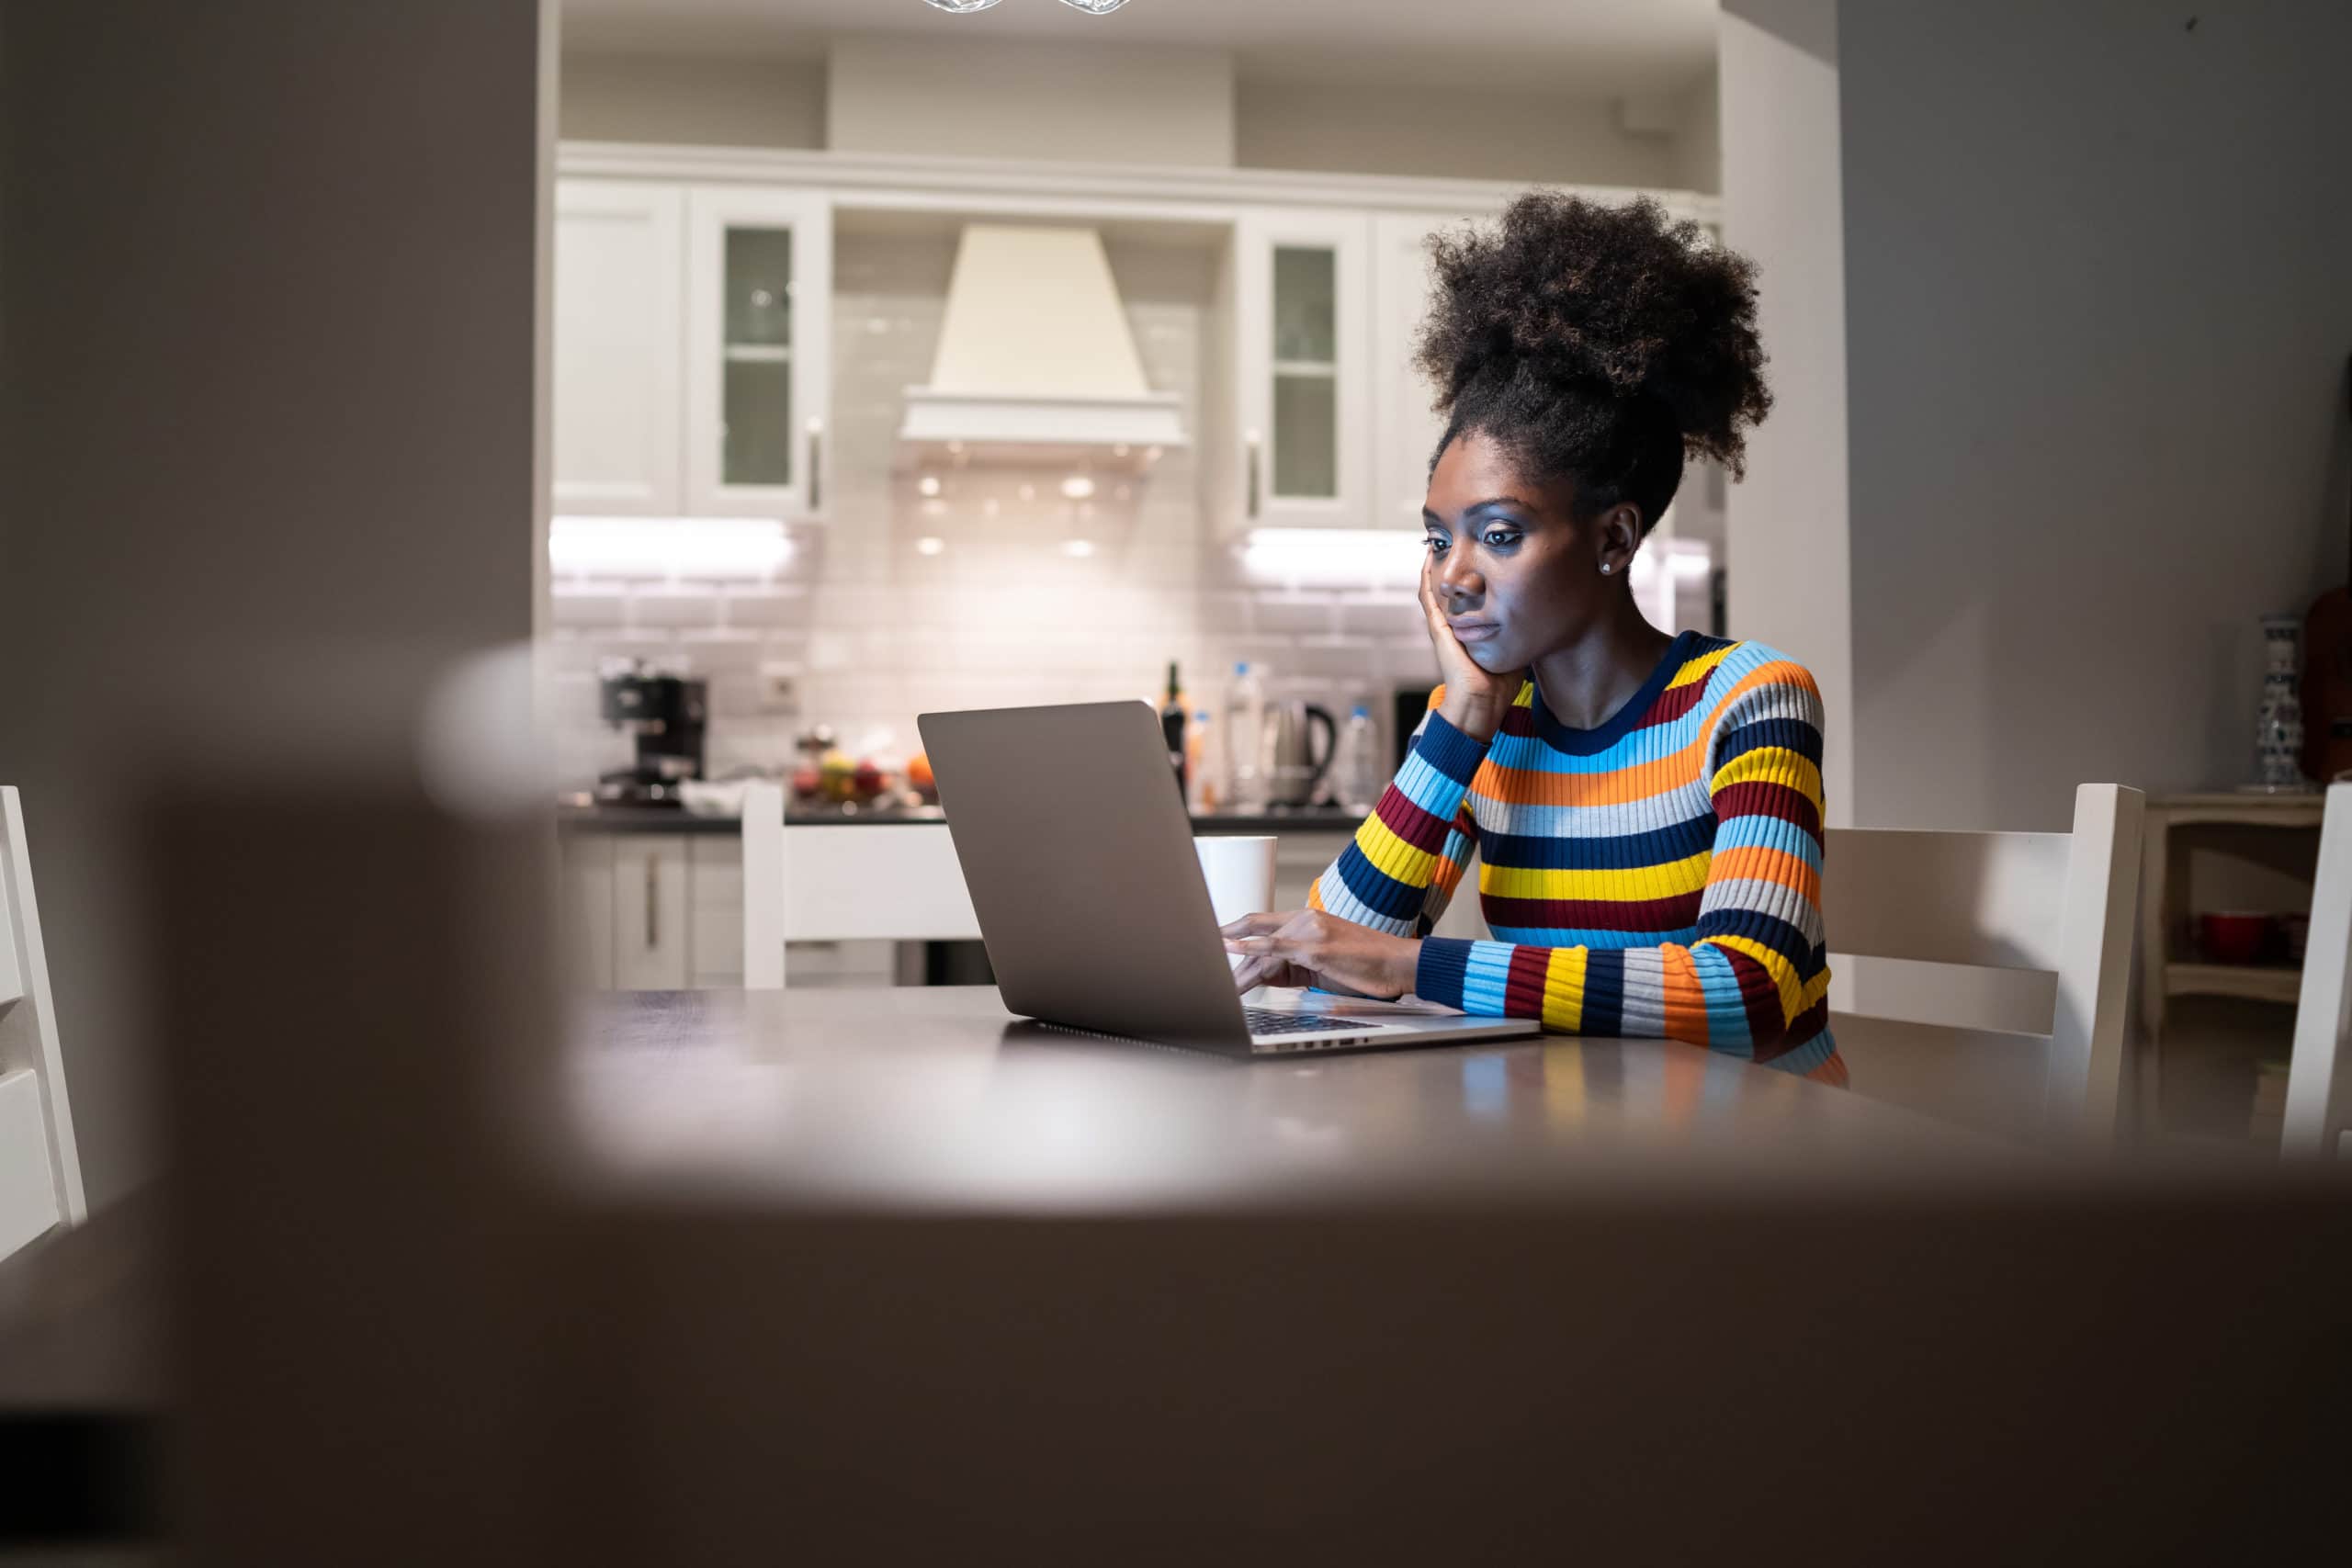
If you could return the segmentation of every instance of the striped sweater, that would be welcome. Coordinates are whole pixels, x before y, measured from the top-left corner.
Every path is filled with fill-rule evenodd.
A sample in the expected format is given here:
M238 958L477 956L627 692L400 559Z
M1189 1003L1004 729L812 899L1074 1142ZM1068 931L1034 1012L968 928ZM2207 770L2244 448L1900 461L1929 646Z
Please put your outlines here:
M1439 688L1393 784L1310 895L1312 906L1372 929L1422 938L1415 993L1472 1013L1533 1018L1560 1032L1675 1038L1840 1085L1847 1075L1826 1021L1829 978L1818 897L1822 851L1821 697L1809 672L1770 649L1682 633L1641 690L1598 729L1572 729L1552 716L1530 680L1491 742L1474 740L1438 715ZM1430 937L1476 852L1489 942Z

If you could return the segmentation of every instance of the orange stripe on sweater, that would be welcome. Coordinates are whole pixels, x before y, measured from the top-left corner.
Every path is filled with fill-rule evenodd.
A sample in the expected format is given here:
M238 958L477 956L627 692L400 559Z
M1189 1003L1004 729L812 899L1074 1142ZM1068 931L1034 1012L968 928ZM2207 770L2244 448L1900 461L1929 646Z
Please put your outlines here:
M1708 1018L1703 992L1692 955L1685 945L1668 943L1660 945L1664 973L1664 1032L1667 1037L1703 1046L1709 1044Z
M1819 873L1797 856L1766 845L1736 846L1714 852L1710 865L1708 880L1754 880L1772 883L1792 888L1809 903L1818 904L1820 897Z
M1648 798L1687 786L1697 777L1706 759L1706 739L1702 735L1679 750L1608 773L1566 773L1505 768L1490 761L1484 764L1472 784L1473 792L1502 804L1550 806L1622 804Z

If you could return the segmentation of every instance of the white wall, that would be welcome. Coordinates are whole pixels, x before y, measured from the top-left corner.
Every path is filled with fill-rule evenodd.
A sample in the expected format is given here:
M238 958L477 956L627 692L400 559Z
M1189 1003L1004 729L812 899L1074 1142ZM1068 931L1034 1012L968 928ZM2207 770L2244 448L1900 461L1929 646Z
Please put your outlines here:
M1673 140L1673 166L1670 183L1678 188L1713 193L1722 191L1720 74L1719 66L1686 90L1679 99Z
M566 139L623 141L815 149L826 144L826 69L822 59L773 59L566 52L561 59L560 130Z
M1217 51L854 35L834 39L830 50L826 146L840 151L1203 166L1229 166L1234 161L1233 71L1230 57Z
M1685 170L1676 133L1628 130L1619 104L1608 99L1499 89L1478 93L1473 113L1458 94L1416 90L1408 84L1376 86L1243 79L1236 91L1234 158L1242 167L1662 187L1678 186Z
M1228 56L1215 51L961 39L951 45L903 35L836 39L829 61L570 51L561 60L560 133L566 138L659 143L810 148L1417 175L1714 190L1720 186L1715 84L1711 75L1669 98L1641 101L1632 115L1615 99L1508 90L1482 93L1476 115L1464 114L1458 97L1396 85L1238 79Z
M1851 554L1859 820L1871 825L2062 828L2075 782L2108 778L2159 790L2238 783L2249 771L2259 613L2299 610L2346 570L2345 355L2352 342L2352 9L2335 0L2157 7L2125 0L1917 0L1904 6L1845 6L1839 36L1851 422Z
M1856 821L1854 667L1849 578L1846 328L1839 160L1839 82L1835 0L1727 0L1719 23L1724 242L1759 263L1759 321L1775 407L1750 437L1747 477L1726 494L1729 632L1767 642L1806 665L1821 685L1827 715L1823 774L1831 825Z
M83 0L9 8L0 73L0 513L9 520L0 545L0 779L22 787L77 1135L93 1202L117 1195L155 1166L146 1119L153 1066L142 1051L141 801L201 761L206 737L301 730L322 717L283 705L284 677L348 666L351 697L400 700L460 651L530 637L541 440L535 413L544 155L538 0L424 0L397 6L333 7L221 0L199 7ZM321 868L319 914L367 894Z

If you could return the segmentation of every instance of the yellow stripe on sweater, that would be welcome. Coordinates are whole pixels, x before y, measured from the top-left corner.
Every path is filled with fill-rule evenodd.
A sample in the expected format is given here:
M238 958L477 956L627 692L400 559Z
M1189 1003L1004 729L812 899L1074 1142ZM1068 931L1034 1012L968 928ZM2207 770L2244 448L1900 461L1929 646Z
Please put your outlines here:
M1705 679L1738 644L1726 646L1685 661L1666 689L1672 690Z
M1639 867L1603 869L1563 869L1501 866L1488 863L1482 865L1480 886L1483 894L1504 897L1557 900L1630 902L1672 897L1702 890L1706 884L1712 855L1708 851L1680 860Z
M1734 935L1706 937L1702 943L1736 952L1755 959L1773 980L1780 994L1784 1025L1801 1016L1805 1007L1805 989L1792 964L1781 953L1750 938Z
M1818 810L1824 809L1823 785L1818 767L1801 753L1784 747L1758 747L1730 760L1716 771L1710 782L1710 795L1734 784L1767 783L1796 789Z
M1401 839L1375 812L1361 823L1354 840L1359 850L1374 867L1400 883L1426 887L1439 856L1437 852L1420 849Z
M1541 1021L1547 1028L1572 1032L1580 1029L1583 994L1586 977L1587 950L1580 947L1553 949L1546 967Z

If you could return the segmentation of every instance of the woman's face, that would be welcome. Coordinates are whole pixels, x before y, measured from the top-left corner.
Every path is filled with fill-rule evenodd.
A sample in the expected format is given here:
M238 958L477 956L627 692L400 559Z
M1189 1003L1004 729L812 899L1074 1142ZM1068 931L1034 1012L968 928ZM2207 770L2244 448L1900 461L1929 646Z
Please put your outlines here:
M1639 535L1634 509L1623 505L1582 524L1574 517L1573 487L1564 480L1542 485L1523 479L1499 446L1483 433L1472 431L1449 443L1433 470L1425 499L1424 521L1441 608L1473 660L1493 673L1513 673L1565 645L1605 615L1620 586Z

